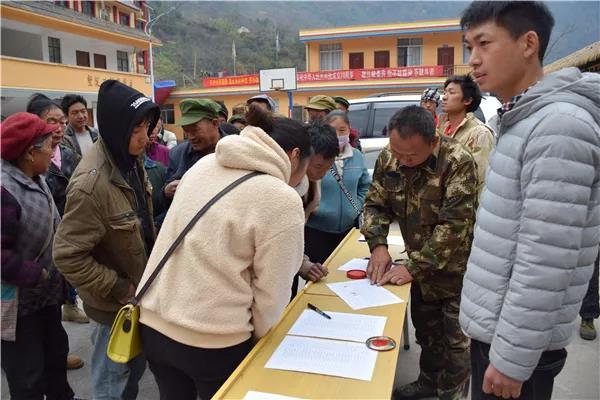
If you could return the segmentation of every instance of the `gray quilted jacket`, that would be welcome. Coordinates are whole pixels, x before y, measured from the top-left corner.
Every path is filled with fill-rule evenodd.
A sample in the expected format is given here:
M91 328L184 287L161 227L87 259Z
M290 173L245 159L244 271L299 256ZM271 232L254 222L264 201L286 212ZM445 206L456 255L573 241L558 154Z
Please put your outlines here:
M523 381L530 377L543 351L563 348L568 344L576 323L576 319L591 276L600 238L600 75L580 72L573 67L546 76L523 96L512 110L506 113L494 127L498 135L497 145L491 155L478 211L473 243L462 290L460 321L463 330L470 337L491 345L490 358L492 365L505 375Z

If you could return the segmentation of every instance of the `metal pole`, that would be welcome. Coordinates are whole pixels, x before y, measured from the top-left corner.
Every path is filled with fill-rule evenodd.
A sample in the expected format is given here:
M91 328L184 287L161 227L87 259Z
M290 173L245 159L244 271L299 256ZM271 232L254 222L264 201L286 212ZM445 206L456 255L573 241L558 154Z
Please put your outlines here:
M151 34L151 28L148 30L150 42L149 47L150 68L151 88L151 97L152 101L155 101L155 93L154 80L153 59L153 48Z
M289 91L287 92L288 96L288 118L292 118L293 114L293 96L292 91Z
M146 25L145 30L149 40L149 46L150 68L151 90L151 97L154 102L155 98L154 81L153 58L153 53L152 38L151 33L153 24L157 22L161 17L168 14L173 11L177 9L177 7L172 7L167 11L157 16L153 19L150 18L150 12L148 9L148 21Z

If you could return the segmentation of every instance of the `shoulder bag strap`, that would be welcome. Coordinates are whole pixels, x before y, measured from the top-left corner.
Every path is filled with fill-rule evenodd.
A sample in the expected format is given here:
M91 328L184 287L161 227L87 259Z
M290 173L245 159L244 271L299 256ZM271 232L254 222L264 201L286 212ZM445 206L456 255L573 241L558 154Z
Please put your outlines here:
M264 173L256 171L241 177L229 185L216 195L198 211L198 212L190 221L171 245L157 266L140 291L131 302L132 304L137 305L142 297L149 288L151 284L164 266L172 254L183 240L186 235L193 227L203 214L207 212L210 207L226 194L239 185L252 177L264 174Z
M362 212L360 207L356 204L350 193L343 182L343 181L339 173L335 164L333 164L330 169L330 171L336 180L340 187L340 188L353 207L357 213L358 215Z

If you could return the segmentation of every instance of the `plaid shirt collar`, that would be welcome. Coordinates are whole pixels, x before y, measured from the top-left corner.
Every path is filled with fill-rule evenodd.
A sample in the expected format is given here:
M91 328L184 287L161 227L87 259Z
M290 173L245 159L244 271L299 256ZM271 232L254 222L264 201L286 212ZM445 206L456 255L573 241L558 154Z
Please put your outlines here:
M539 81L534 83L534 84L530 86L521 93L516 95L513 97L508 101L504 103L503 103L501 107L497 109L497 111L499 118L503 118L501 117L507 112L513 109L516 104L532 87L536 85Z

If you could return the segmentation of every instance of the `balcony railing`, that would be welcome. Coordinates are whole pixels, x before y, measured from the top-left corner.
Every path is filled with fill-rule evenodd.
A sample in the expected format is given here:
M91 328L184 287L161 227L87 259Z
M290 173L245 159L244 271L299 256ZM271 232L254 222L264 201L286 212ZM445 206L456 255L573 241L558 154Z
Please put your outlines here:
M45 62L4 56L0 56L0 68L1 86L5 88L14 88L46 90L70 92L97 92L100 86L105 80L112 79L118 80L150 96L151 91L150 77L147 75L94 68Z

